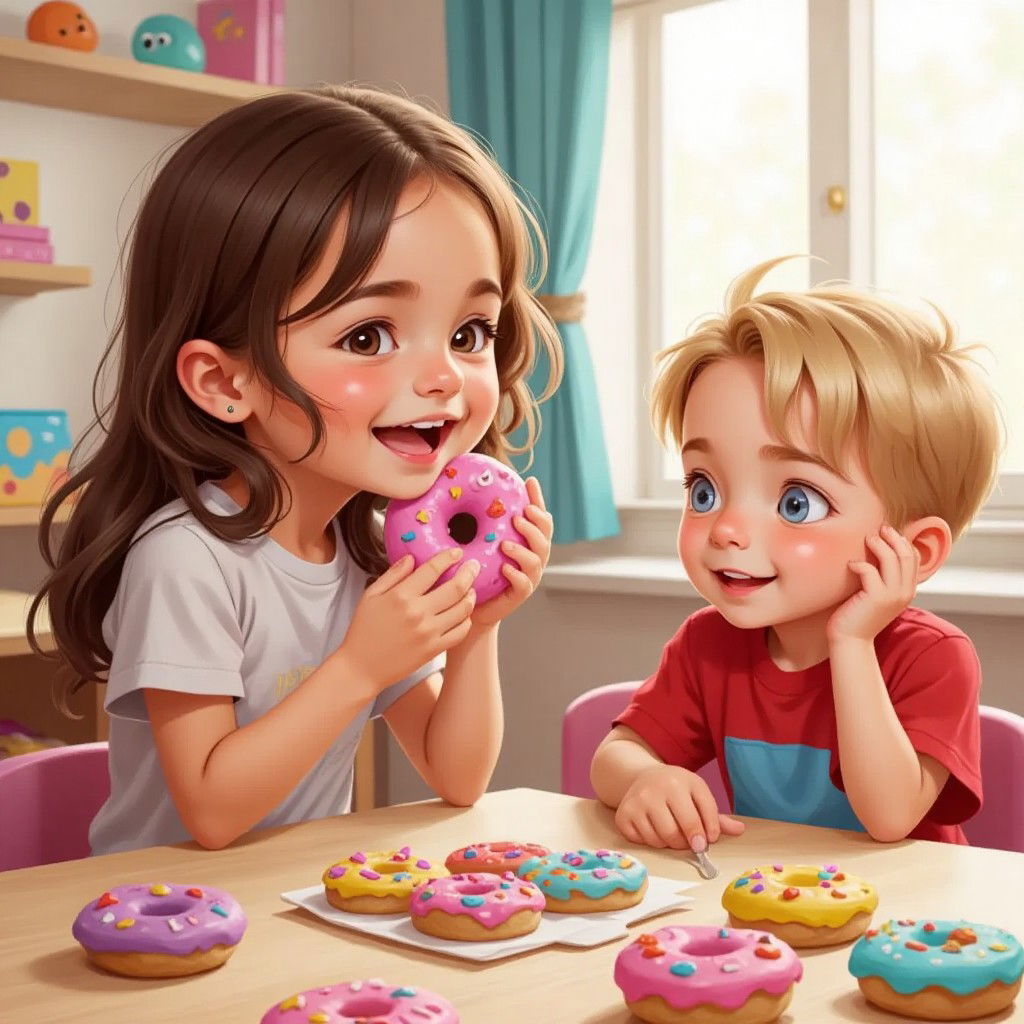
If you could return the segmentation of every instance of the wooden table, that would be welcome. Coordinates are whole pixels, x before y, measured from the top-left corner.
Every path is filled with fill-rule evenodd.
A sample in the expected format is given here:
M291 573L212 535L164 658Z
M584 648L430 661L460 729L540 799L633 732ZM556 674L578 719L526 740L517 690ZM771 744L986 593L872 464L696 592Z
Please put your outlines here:
M463 1024L635 1024L612 978L614 960L625 940L588 950L550 947L488 964L476 964L338 929L278 899L281 892L317 883L325 866L357 849L386 849L407 844L434 860L466 842L508 839L540 842L557 849L576 847L628 849L641 857L653 874L699 881L694 865L679 854L625 845L615 832L611 812L596 802L525 789L489 793L472 809L456 809L434 801L380 809L252 834L224 851L209 852L192 844L155 848L0 874L0 1020L5 1024L150 1024L161 1021L256 1024L267 1008L297 991L350 979L373 977L435 990L457 1004ZM776 861L816 863L834 862L876 883L881 898L877 917L961 917L999 925L1024 936L1024 899L1019 898L1024 855L916 841L883 846L858 833L749 819L745 835L721 841L711 850L721 876L688 891L694 904L630 928L631 935L670 923L724 923L720 895L727 880L753 864ZM69 931L80 907L113 885L147 881L207 884L230 890L247 911L250 926L231 960L220 970L186 979L138 980L116 977L91 968ZM869 1008L846 969L849 946L804 953L805 975L783 1022L892 1021L897 1019ZM1024 1016L1020 1003L995 1021Z

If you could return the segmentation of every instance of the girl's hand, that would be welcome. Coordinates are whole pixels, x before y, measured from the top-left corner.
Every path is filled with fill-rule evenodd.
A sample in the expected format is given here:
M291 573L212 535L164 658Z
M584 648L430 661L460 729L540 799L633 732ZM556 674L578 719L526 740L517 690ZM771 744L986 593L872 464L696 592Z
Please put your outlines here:
M530 502L524 509L524 515L513 518L513 524L527 542L528 547L512 541L504 541L501 546L503 553L516 561L519 568L507 563L503 566L503 572L510 585L506 590L478 607L473 616L473 626L491 626L501 621L528 599L538 585L550 555L553 530L553 518L547 511L539 483L533 476L525 481Z
M631 842L656 848L689 849L695 852L702 852L722 835L738 835L744 831L745 824L728 815L720 813L709 787L699 775L677 766L658 765L639 772L617 807L615 824L624 837Z
M361 678L370 679L379 690L405 677L440 653L462 642L469 633L476 595L471 585L480 569L476 560L467 561L450 580L431 591L440 576L463 556L461 549L447 549L415 569L412 555L402 557L363 592L344 640L337 652Z
M881 527L879 534L867 537L865 543L878 559L879 568L866 561L850 561L849 568L860 577L861 589L834 611L825 627L829 645L846 640L873 641L880 631L909 605L915 594L921 554L894 528L886 524Z

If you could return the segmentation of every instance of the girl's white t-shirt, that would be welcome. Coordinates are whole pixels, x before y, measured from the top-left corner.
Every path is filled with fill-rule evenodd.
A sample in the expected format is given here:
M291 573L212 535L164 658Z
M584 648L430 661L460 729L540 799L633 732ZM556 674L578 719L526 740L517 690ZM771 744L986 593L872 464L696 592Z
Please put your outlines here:
M368 577L350 558L336 523L337 553L329 564L306 563L268 537L228 543L207 531L179 500L162 507L142 524L126 559L115 597L103 621L103 636L113 654L104 706L111 716L109 742L110 796L91 823L89 838L93 855L190 840L168 791L149 724L142 689L149 688L233 697L236 720L241 728L270 710L317 668L343 641ZM294 790L254 827L258 829L345 813L350 809L354 756L364 726L412 687L443 666L442 656L385 689L361 710ZM224 515L239 511L234 501L214 483L200 485L201 501L214 513Z

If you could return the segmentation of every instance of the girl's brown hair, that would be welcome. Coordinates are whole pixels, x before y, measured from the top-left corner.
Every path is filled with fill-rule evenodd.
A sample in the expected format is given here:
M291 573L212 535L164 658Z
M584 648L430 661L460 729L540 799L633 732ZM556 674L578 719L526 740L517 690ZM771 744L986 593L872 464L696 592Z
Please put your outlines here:
M39 545L51 571L29 609L29 639L38 654L35 619L45 598L57 648L71 675L64 698L109 670L111 656L100 627L116 591L125 558L138 527L155 511L176 498L211 532L229 541L263 535L284 513L283 482L237 424L226 424L196 407L178 383L175 364L180 345L198 336L247 357L261 380L304 411L312 428L309 456L322 441L325 424L315 404L288 374L278 349L278 329L336 308L366 277L383 248L400 193L418 177L463 188L483 206L496 234L503 298L494 350L502 403L477 450L501 459L531 448L540 422L525 377L534 365L538 342L547 352L551 374L542 400L558 386L563 358L557 330L531 291L544 276L545 248L539 225L501 170L468 134L446 119L402 97L366 88L324 86L274 95L231 109L188 136L158 172L137 216L130 245L124 303L93 383L94 406L104 366L117 354L117 391L93 423L105 433L97 448L75 469L85 434L72 457L73 474L51 495L42 514ZM339 525L351 557L373 577L386 568L378 512L386 502L378 495L361 491L339 513ZM284 316L292 292L315 270L343 206L350 214L342 256L323 290L304 308ZM199 485L238 470L251 495L246 509L224 518L208 511L198 496ZM54 552L54 514L71 497L77 498L58 549ZM525 423L526 443L515 449L507 436Z

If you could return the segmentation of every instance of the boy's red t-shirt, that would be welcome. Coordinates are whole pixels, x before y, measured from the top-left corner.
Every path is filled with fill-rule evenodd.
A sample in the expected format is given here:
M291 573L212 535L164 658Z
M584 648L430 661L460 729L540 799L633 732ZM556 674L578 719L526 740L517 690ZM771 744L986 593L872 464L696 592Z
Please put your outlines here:
M635 731L667 763L695 770L716 757L735 813L786 821L863 830L843 790L829 660L795 673L782 670L769 657L765 631L733 626L711 605L691 615L665 647L658 669L637 691L630 706L615 721ZM894 709L915 750L938 760L951 773L941 793L909 837L966 844L961 824L981 807L979 690L981 669L972 643L962 631L927 611L909 607L875 638L875 651Z

